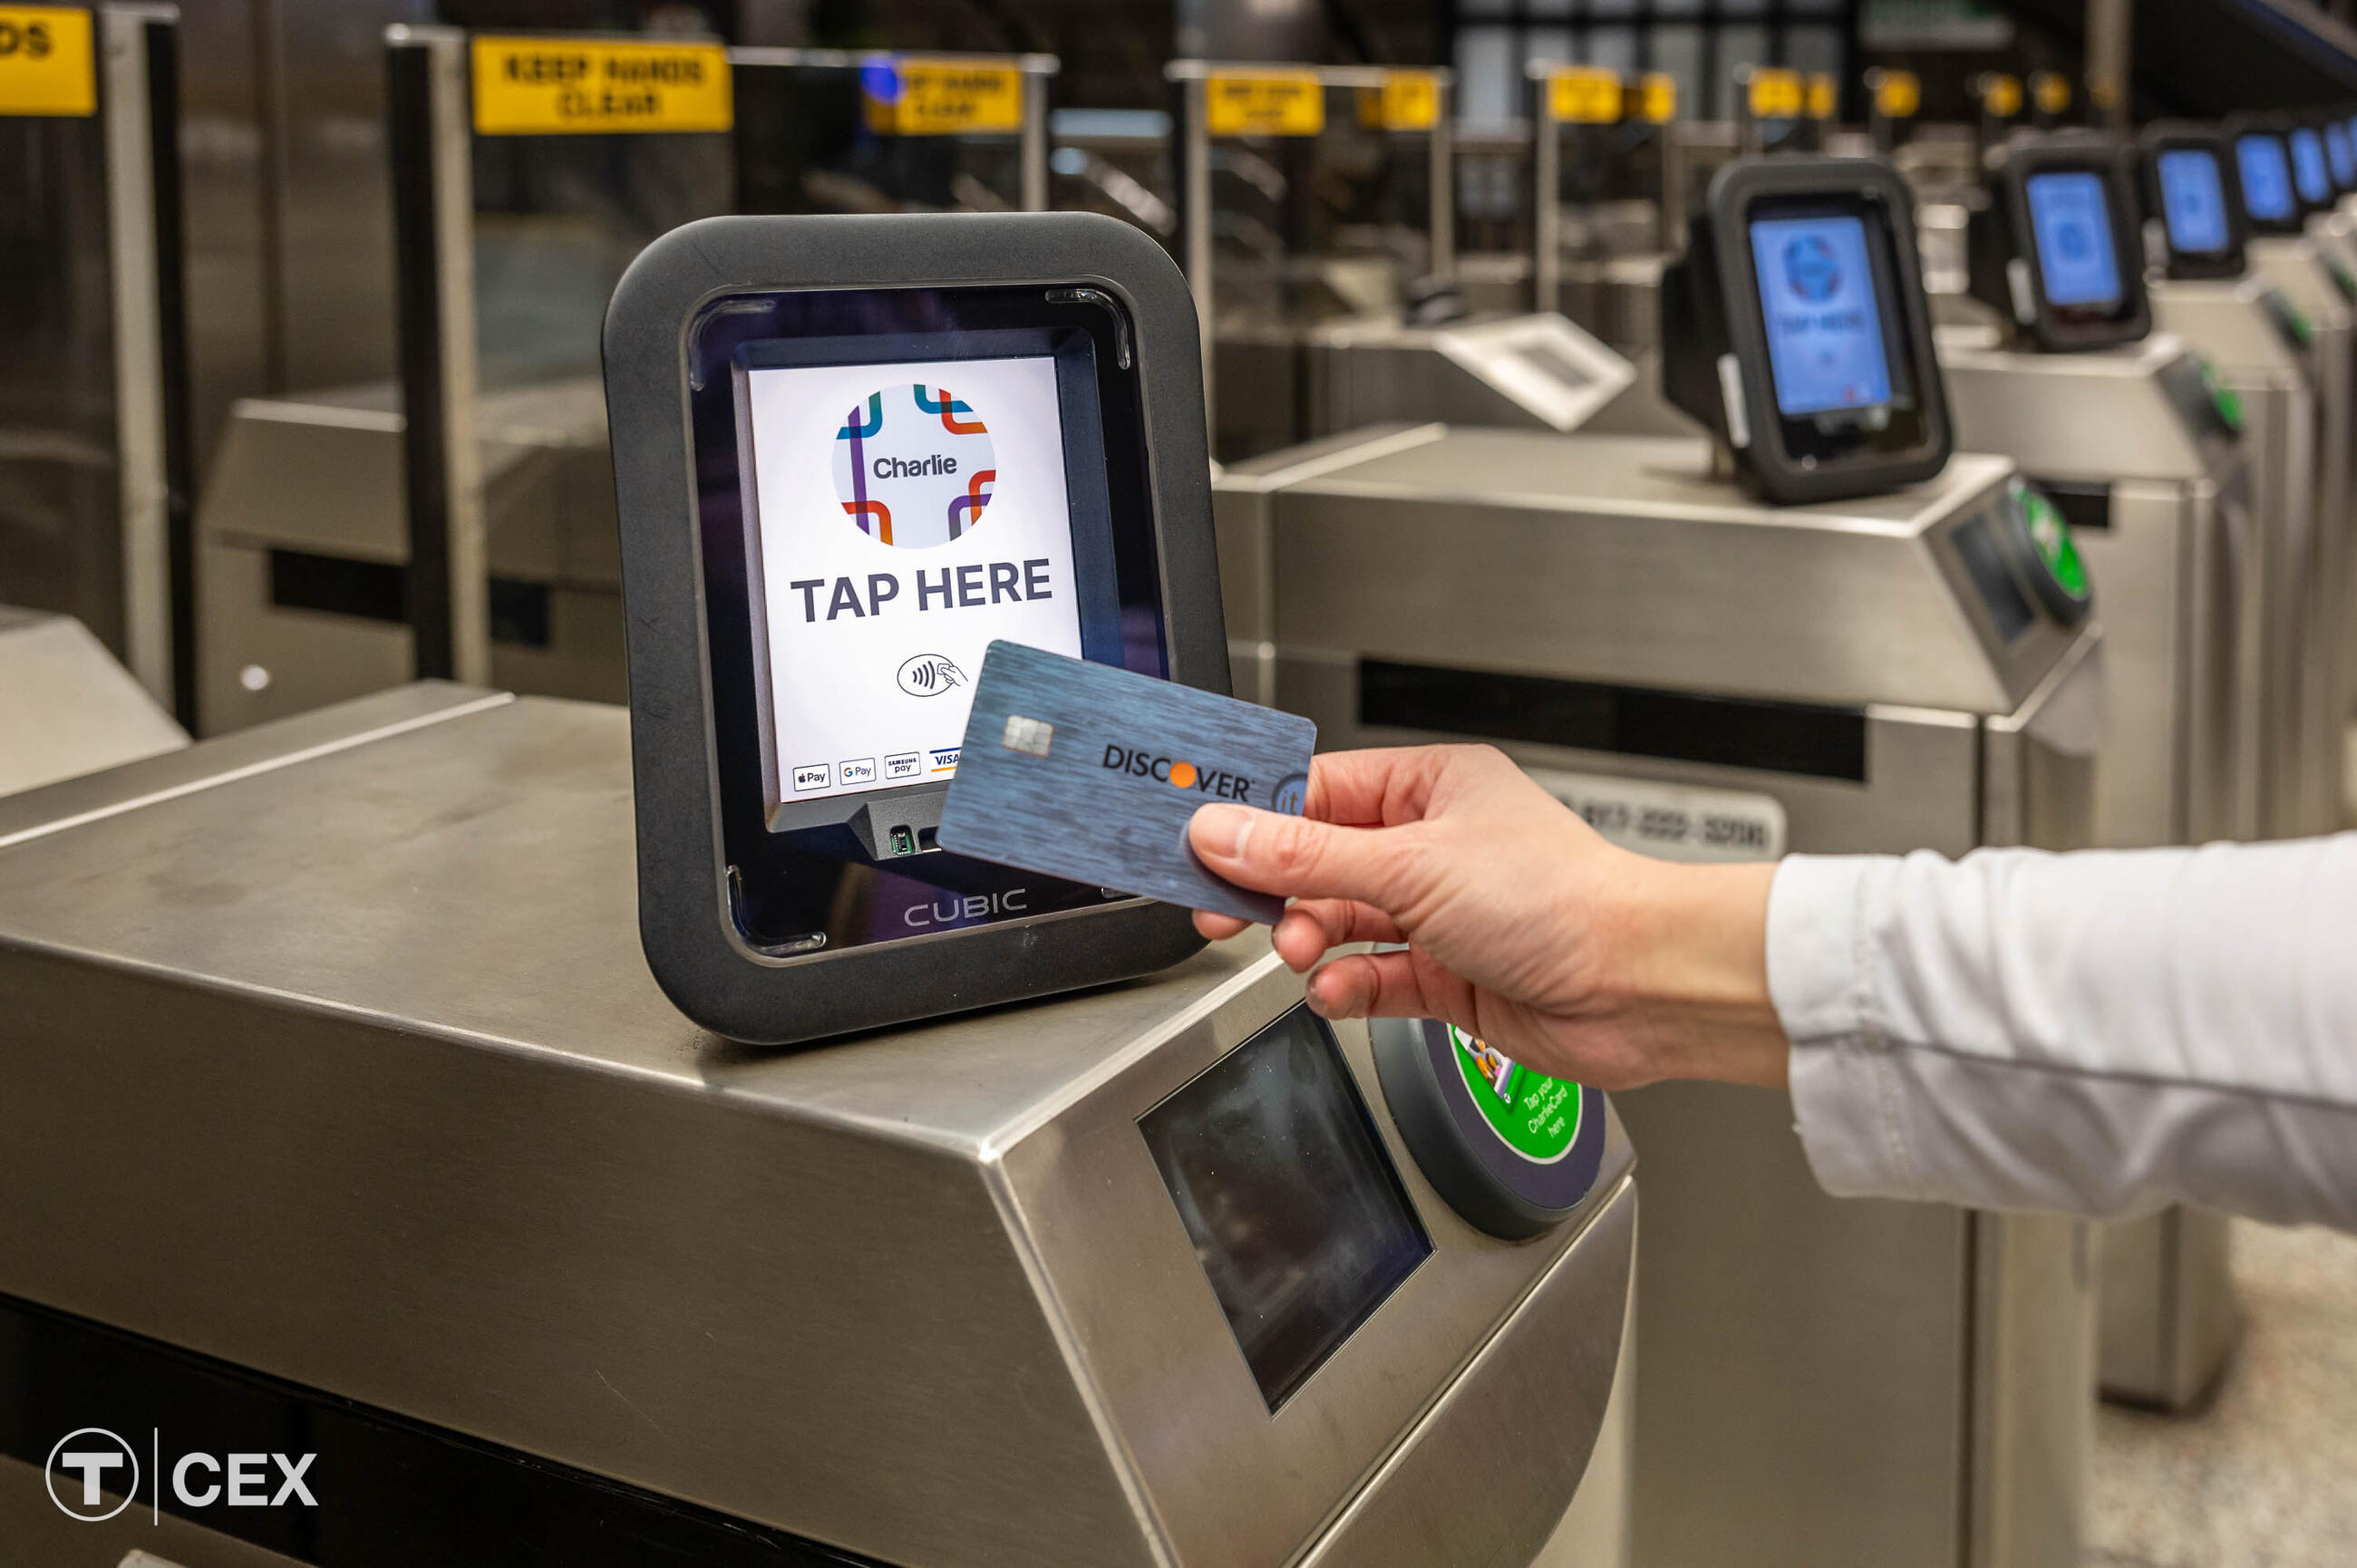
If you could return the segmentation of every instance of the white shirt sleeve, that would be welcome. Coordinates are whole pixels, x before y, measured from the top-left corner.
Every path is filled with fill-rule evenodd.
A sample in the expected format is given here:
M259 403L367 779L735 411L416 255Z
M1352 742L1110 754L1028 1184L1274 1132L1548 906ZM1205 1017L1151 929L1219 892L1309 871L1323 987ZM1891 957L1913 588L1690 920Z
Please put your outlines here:
M2357 832L2323 840L2125 852L1984 851L1954 863L1925 852L1903 857L1791 857L1778 869L1770 901L1767 958L1772 1000L1792 1045L1792 1091L1804 1151L1828 1191L2117 1217L2185 1200L2276 1222L2319 1222L2357 1231Z

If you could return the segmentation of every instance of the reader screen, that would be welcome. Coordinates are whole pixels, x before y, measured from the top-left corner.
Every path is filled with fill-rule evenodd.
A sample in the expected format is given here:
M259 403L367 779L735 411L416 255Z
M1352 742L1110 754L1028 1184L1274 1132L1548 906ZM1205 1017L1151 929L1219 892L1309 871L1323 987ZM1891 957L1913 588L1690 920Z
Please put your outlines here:
M2282 141L2270 134L2249 134L2237 138L2237 158L2246 212L2251 218L2266 222L2283 222L2298 215L2288 161Z
M2163 150L2158 157L2158 173L2170 248L2181 253L2198 255L2219 254L2228 250L2231 236L2221 170L2213 153L2195 148Z
M2327 127L2324 134L2334 183L2343 189L2357 188L2357 144L2352 144L2347 128L2339 123Z
M1056 359L1043 354L1017 358L749 368L744 374L750 454L748 503L757 524L769 674L776 800L793 801L946 779L954 769L971 703L971 687L989 641L1001 638L1077 657L1082 654L1081 607Z
M1886 405L1891 402L1891 379L1863 220L1851 215L1753 220L1749 228L1770 346L1770 366L1779 410L1786 417Z
M2298 190L2301 199L2312 205L2321 205L2330 200L2332 190L2322 138L2314 131L2303 128L2292 132L2290 138L2291 155Z
M2104 183L2099 175L2083 171L2061 171L2030 175L2026 186L2038 258L2048 302L2058 306L2111 306L2117 304L2121 292L2120 274L2114 247Z
M1139 1126L1233 1335L1271 1411L1295 1392L1432 1251L1327 1024L1299 1004L1140 1118Z

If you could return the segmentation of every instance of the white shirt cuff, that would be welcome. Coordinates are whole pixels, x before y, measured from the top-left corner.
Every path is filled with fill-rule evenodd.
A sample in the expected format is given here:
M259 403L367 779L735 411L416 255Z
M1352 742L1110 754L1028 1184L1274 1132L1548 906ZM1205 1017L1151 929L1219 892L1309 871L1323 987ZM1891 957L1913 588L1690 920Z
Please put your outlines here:
M1820 1185L1835 1196L1901 1196L1924 1190L1926 1184L1911 1147L1905 1088L1875 991L1871 901L1887 897L1891 863L1878 856L1793 856L1783 860L1771 885L1767 927L1767 967L1771 1000L1791 1044L1791 1095L1805 1155Z

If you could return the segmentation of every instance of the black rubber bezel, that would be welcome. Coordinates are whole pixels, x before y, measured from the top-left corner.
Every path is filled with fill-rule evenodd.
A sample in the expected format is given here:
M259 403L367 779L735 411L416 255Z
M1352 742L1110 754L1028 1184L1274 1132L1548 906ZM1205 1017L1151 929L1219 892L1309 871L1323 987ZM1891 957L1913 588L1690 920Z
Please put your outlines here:
M2136 204L2119 145L2090 131L2017 137L1996 155L1987 175L1992 201L1971 218L1971 278L1973 293L2018 327L2041 351L2072 353L2142 340L2151 330ZM2108 311L2055 305L2048 295L2042 256L2035 237L2029 194L2029 182L2038 176L2057 173L2092 173L2103 182L2121 293ZM2027 262L2031 288L2032 320L2021 324L2016 316L2008 267L2017 259Z
M1828 501L1892 490L1936 477L1953 451L1953 426L1939 371L1915 239L1914 198L1888 159L1785 155L1729 162L1713 178L1703 210L1693 220L1686 254L1666 270L1661 296L1664 393L1671 402L1728 444L1739 470L1760 495L1778 505ZM1887 349L1904 362L1893 366L1893 393L1904 383L1916 400L1906 424L1835 452L1792 451L1774 392L1765 323L1750 254L1747 219L1755 205L1849 204L1872 219L1870 242L1888 263L1894 298L1885 302ZM1749 442L1733 443L1717 363L1727 353L1735 358Z
M2280 116L2241 115L2231 118L2225 123L2229 146L2235 161L2236 191L2243 199L2242 213L2247 233L2252 235L2295 236L2304 233L2307 216L2314 209L2298 195L2296 173L2290 171L2290 151L2287 137L2288 127ZM2239 143L2244 134L2269 134L2283 144L2294 209L2289 218L2266 219L2250 212L2240 177Z
M2177 280L2223 280L2242 277L2247 267L2245 252L2249 231L2233 139L2214 128L2180 123L2158 123L2147 127L2137 141L2141 189L2147 215L2160 225L2167 249L2166 274ZM2159 159L2164 153L2184 150L2208 152L2216 161L2221 175L2229 241L2225 251L2212 254L2178 251L2169 236L2159 174Z
M674 229L643 251L619 283L604 325L604 350L628 626L640 929L645 955L660 985L689 1018L730 1037L766 1044L800 1041L1119 980L1168 966L1202 946L1183 909L1135 900L838 950L778 955L758 951L736 924L721 820L705 573L695 499L686 330L703 304L725 295L803 290L1033 286L1104 290L1131 322L1170 679L1224 694L1230 680L1211 526L1199 343L1191 296L1168 255L1135 227L1096 214L1031 213L716 218Z
M1605 1145L1605 1097L1599 1090L1581 1085L1581 1122L1571 1148L1560 1162L1539 1165L1508 1147L1484 1121L1457 1073L1446 1026L1437 1021L1378 1018L1370 1022L1371 1041L1380 1085L1403 1139L1427 1180L1458 1215L1486 1233L1506 1240L1524 1240L1543 1233L1575 1212L1594 1188Z

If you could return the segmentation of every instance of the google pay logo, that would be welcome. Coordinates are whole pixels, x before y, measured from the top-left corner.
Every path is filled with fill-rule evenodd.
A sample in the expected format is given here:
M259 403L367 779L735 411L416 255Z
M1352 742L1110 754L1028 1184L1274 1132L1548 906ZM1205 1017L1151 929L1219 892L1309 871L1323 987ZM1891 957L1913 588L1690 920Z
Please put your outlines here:
M996 461L986 425L970 404L946 387L908 383L875 392L848 412L834 440L833 471L838 498L850 521L879 543L905 548L930 549L961 538L979 523L997 481Z

